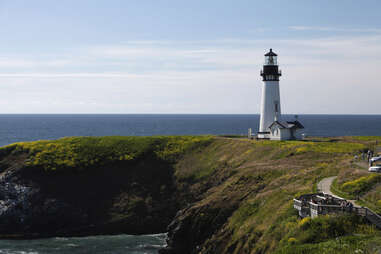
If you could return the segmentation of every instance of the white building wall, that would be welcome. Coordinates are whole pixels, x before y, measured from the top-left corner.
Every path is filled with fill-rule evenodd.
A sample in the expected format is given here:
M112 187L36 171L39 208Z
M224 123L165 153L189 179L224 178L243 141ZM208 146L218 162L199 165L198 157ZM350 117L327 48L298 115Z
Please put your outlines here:
M291 137L290 129L280 129L281 131L281 136L280 140L289 140Z
M265 132L270 131L268 127L273 123L276 115L275 107L275 103L277 103L278 109L278 116L276 117L280 118L281 112L280 102L279 81L264 81L263 84L262 89L261 108L259 132ZM261 137L260 134L257 136Z
M279 126L275 125L274 124L270 130L270 134L269 136L270 140L280 140L281 133L280 132Z
M300 129L296 129L294 132L294 135L296 140L300 140L303 139L302 133L304 132Z
M291 134L291 129L283 128L279 128L279 126L273 126L270 132L269 136L270 140L290 140L292 139Z

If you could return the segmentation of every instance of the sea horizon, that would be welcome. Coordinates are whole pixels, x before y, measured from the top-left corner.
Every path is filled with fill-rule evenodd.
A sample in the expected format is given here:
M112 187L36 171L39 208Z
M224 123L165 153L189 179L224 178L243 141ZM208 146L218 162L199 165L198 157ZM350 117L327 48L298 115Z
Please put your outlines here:
M255 134L258 130L259 114L0 114L0 146L18 142L56 139L69 136L146 136L169 135L247 135L249 127ZM298 119L304 126L302 132L309 136L325 137L346 136L381 136L381 115L356 115L298 114ZM294 120L296 115L292 114L282 114L283 120Z

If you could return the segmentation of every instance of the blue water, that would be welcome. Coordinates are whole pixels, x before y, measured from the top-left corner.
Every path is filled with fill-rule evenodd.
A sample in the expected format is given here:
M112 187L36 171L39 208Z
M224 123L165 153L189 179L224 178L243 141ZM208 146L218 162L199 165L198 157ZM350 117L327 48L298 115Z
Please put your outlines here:
M209 134L246 134L248 128L252 128L255 133L258 129L259 115L0 115L0 146L21 141L28 141L44 139L53 139L68 136L133 135L141 136L148 135L186 135ZM18 254L22 253L37 254L53 253L51 254L82 253L101 254L106 253L119 254L149 254L156 253L159 248L165 244L165 235L154 235L138 236L120 235L118 236L96 236L80 238L56 238L18 241L0 240L0 253ZM335 136L354 135L381 136L381 115L299 115L298 119L305 127L304 131L307 135L316 136ZM286 119L292 120L294 116L285 115Z
M165 246L165 234L157 234L155 235L134 236L128 235L102 236L78 237L74 237L66 238L62 237L30 240L0 240L0 254L156 254L161 247Z
M54 139L67 136L91 136L114 135L134 135L138 136L153 135L185 135L208 134L246 134L248 128L252 128L254 132L258 130L259 115L0 115L0 146L21 141L29 141L43 139ZM354 135L381 136L381 115L299 115L298 119L305 127L304 131L307 135L314 136L335 136ZM292 120L295 117L291 115L285 115L286 119Z

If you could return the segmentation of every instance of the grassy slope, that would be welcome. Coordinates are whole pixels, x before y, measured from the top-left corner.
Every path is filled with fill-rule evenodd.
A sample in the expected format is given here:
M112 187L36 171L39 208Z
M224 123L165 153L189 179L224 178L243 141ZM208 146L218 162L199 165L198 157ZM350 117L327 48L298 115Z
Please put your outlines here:
M375 239L380 240L372 227L365 226L362 222L355 221L351 228L335 231L316 241L311 241L326 230L327 225L337 225L338 218L327 218L320 228L320 234L316 230L316 226L312 229L300 227L296 212L292 207L292 200L295 196L313 191L314 186L321 178L338 174L342 171L351 168L351 160L353 153L365 148L367 144L342 138L338 140L324 140L305 142L280 142L237 140L219 139L202 152L188 155L178 164L176 174L180 182L196 182L190 186L194 192L203 193L202 186L208 185L212 186L202 197L200 202L189 210L189 216L193 216L193 223L197 225L202 223L210 225L208 229L202 229L210 232L194 240L204 253L270 253L276 251L280 253L291 253L298 246L298 253L317 253L323 248L329 251L337 251L338 246L335 242L335 238L341 236L347 236L351 238L342 238L346 247L354 247L361 243L364 250ZM223 216L214 211L230 208L234 208L231 214ZM213 186L212 181L221 183ZM359 235L353 237L354 232Z
M342 170L339 175L337 180L334 184L335 191L348 198L354 199L358 198L361 199L357 202L361 205L366 206L374 210L379 213L381 213L381 174L377 173L369 173L366 168L356 168L355 170L351 169ZM375 142L381 143L381 137L352 137L352 139L363 143L371 149L375 149Z
M352 138L326 139L304 142L276 142L204 137L105 137L95 138L85 137L83 138L66 138L55 141L43 141L13 144L0 149L0 156L27 154L27 168L39 168L48 173L71 171L90 174L94 168L116 165L135 165L134 162L143 161L154 158L153 163L163 162L167 165L172 165L176 179L176 185L182 196L183 207L189 202L193 202L182 216L191 219L192 223L190 243L199 245L203 253L320 253L323 249L328 253L360 248L366 251L374 248L374 242L381 240L376 230L353 218L347 218L351 223L343 227L338 226L344 220L340 217L329 217L310 222L301 222L292 206L293 197L313 190L315 184L323 177L356 171L350 161L354 153L367 147L369 141ZM123 221L119 212L115 218L118 222ZM134 200L129 200L127 206L134 206ZM2 165L9 163L3 160ZM145 167L156 167L152 164Z
M210 142L211 137L205 136L193 137L189 136L143 137L128 137L112 136L108 137L70 137L57 140L46 140L31 142L20 142L0 148L0 154L7 154L10 150L14 153L27 153L28 157L27 166L42 168L47 171L55 171L72 169L79 170L84 170L109 164L111 163L127 161L131 162L149 154L154 156L161 160L171 162L175 161L179 156L193 147L201 146Z

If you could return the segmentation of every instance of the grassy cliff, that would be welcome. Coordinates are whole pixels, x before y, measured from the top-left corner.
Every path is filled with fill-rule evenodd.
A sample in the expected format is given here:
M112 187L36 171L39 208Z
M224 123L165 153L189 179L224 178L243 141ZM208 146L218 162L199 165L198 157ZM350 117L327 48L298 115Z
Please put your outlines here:
M338 179L334 183L334 190L336 193L346 197L350 199L358 199L357 203L362 206L366 206L381 214L381 174L377 173L369 173L368 170L367 163L361 160L361 155L358 160L354 160L354 169L348 169L342 170L338 176ZM379 149L378 144L380 143L381 139L380 137L354 137L352 138L359 141L357 142L365 142L370 149L375 150Z
M342 218L334 218L321 219L324 223L318 228L310 229L301 226L296 212L292 206L292 199L296 196L314 191L317 182L324 177L340 174L340 172L353 169L352 160L354 154L367 147L366 143L356 141L351 138L339 138L337 139L322 139L306 141L277 142L269 141L256 141L225 139L217 139L202 152L188 154L177 164L176 173L179 182L187 182L193 192L202 193L200 200L197 204L187 209L178 219L181 223L190 220L193 224L189 230L189 235L181 231L194 246L198 246L202 253L293 253L297 245L298 253L317 253L323 248L337 252L338 244L330 243L339 237L351 248L360 243L353 240L354 235L365 238L378 239L378 231L371 226L366 225L363 221L352 220L351 227L335 230L325 235L325 230L330 227L334 228ZM190 234L195 228L202 234L195 236ZM207 191L203 190L204 185L209 187ZM177 239L176 232L172 238ZM345 237L352 237L347 241Z
M16 143L0 149L1 186L5 186L0 192L0 198L4 198L6 211L0 218L0 232L3 236L24 237L32 237L58 235L73 235L126 233L135 234L164 232L181 205L176 196L177 189L173 180L174 164L183 154L208 145L211 141L211 137L73 137L50 141L43 141Z
M86 214L86 218L81 225L85 227L92 223L97 230L86 229L91 233L145 233L163 231L169 223L169 243L172 253L323 253L348 253L359 248L364 253L377 253L372 251L380 247L380 232L357 217L329 216L311 220L299 220L291 200L298 195L314 191L318 181L324 177L335 175L342 176L360 170L352 161L354 154L369 147L373 139L348 137L332 139L325 138L305 141L262 141L217 137L179 137L134 137L66 138L54 141L43 141L12 144L0 149L0 167L9 172L16 171L15 181L39 187L44 196L40 199L55 198ZM366 189L366 193L376 192L371 198L377 199L377 183L372 188ZM355 177L339 181L340 186L349 181L357 181ZM357 189L356 184L346 184L346 190ZM378 182L371 177L363 181Z

